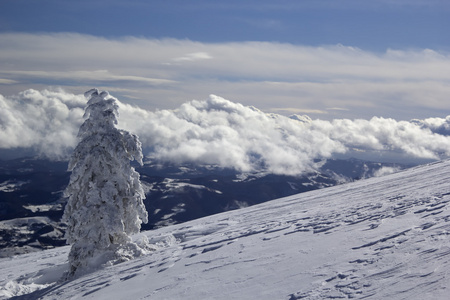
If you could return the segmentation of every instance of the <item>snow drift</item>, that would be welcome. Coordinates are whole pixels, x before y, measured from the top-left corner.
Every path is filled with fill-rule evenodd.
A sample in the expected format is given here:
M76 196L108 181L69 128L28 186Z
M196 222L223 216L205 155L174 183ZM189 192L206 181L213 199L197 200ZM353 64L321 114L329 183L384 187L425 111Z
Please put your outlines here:
M15 299L268 299L322 299L345 298L394 299L448 299L450 284L450 161L442 161L382 177L378 177L292 196L249 207L143 233L133 238L137 240L148 238L156 250L150 254L67 282L57 282L66 267L68 246L0 260L0 293L3 297L20 296Z

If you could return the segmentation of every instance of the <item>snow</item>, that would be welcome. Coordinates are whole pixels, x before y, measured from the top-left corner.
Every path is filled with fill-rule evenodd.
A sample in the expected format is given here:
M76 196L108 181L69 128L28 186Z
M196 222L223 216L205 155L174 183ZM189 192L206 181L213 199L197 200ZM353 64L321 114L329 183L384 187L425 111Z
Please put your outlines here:
M29 183L26 181L21 181L10 180L0 183L0 192L6 192L4 193L12 192L16 191L19 187L23 185Z
M394 173L400 171L401 169L397 167L390 167L384 166L377 170L375 171L373 175L373 176L378 177Z
M0 260L0 297L22 296L15 299L267 299L322 299L345 298L394 299L448 299L450 284L450 161L444 161L392 174L291 196L261 204L139 234L133 237L136 242L148 240L155 247L147 255L91 273L70 281L58 281L67 267L68 246Z
M130 165L130 161L136 160L141 166L143 157L140 142L137 136L124 130L117 129L118 106L115 98L109 96L108 92L100 92L95 88L85 93L88 100L85 112L86 121L80 126L79 135L80 141L74 150L70 160L68 169L72 172L69 183L63 194L68 198L62 219L67 225L65 237L72 246L69 256L70 268L69 276L77 276L85 272L89 272L106 262L127 260L132 257L142 254L142 249L131 243L129 235L139 233L142 223L148 223L148 214L143 202L145 195L137 172Z
M31 225L35 223L49 223L51 220L47 217L28 217L26 218L19 218L8 220L0 221L0 228L21 227L25 227L29 225Z
M168 189L174 190L178 189L189 188L201 190L208 190L215 193L222 194L222 192L218 190L211 189L203 185L193 184L188 183L181 180L174 179L170 178L165 178L162 183L166 185Z
M53 204L46 204L44 205L23 205L24 208L28 210L29 210L34 213L39 212L44 212L49 211L53 209L54 209L55 205Z

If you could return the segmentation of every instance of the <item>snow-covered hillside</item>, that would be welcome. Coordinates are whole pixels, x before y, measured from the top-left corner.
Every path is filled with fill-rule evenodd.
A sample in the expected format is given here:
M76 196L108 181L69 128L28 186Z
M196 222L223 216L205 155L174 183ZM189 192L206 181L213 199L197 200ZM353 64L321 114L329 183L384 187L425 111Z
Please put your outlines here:
M145 206L150 215L148 223L141 226L142 230L151 230L156 228L180 223L218 213L304 192L373 176L377 176L408 167L405 165L371 162L352 159L330 159L320 163L321 167L315 172L297 176L290 176L262 173L244 173L209 165L163 165L148 163L141 167L135 164L139 173L146 192ZM22 158L17 160L0 161L0 257L8 257L65 245L64 234L67 225L60 221L67 199L61 194L68 184L70 174L67 170L67 162L55 161L36 158Z
M449 299L450 288L450 161L443 161L393 174L300 194L269 202L143 233L135 237L137 241L146 235L156 248L147 255L131 261L109 267L68 282L57 282L66 267L68 247L62 247L0 260L0 294L5 298L14 296L18 299L244 299L319 299L342 298L397 299Z

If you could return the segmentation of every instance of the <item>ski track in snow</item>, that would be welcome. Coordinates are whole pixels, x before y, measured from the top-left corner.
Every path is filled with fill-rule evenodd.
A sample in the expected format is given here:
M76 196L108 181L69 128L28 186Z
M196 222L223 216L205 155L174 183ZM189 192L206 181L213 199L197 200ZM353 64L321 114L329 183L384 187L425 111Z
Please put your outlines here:
M68 247L64 247L0 260L0 295L7 296L19 295L15 299L261 299L340 299L357 298L380 299L448 299L450 284L450 160L389 175L296 195L262 204L144 233L156 248L152 253L125 263L109 267L68 282L57 282L66 267Z

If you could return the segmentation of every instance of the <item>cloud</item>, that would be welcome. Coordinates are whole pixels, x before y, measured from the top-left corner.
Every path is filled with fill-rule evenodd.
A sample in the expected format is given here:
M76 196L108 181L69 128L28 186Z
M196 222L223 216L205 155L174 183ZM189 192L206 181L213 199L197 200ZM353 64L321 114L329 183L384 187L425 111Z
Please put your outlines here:
M429 118L422 120L415 119L411 121L412 123L417 125L418 126L423 129L428 129L432 131L434 133L446 136L450 136L450 116L445 117L447 118Z
M217 96L211 95L207 100L187 102L175 110L165 110L152 113L137 110L138 118L142 120L138 125L128 121L134 114L136 108L121 106L121 124L139 135L142 142L149 151L148 155L154 162L196 163L217 165L226 168L233 168L243 172L253 172L257 171L285 174L295 174L315 169L313 159L317 157L329 157L333 151L343 151L344 147L320 133L314 135L309 131L304 129L299 122L279 115L266 114L256 108L234 103Z
M387 152L391 151L403 153L412 157L432 159L438 159L442 156L447 158L450 154L449 144L450 140L449 137L434 133L427 129L419 127L414 122L399 121L377 117L367 120L334 120L330 122L316 121L313 122L313 127L317 127L320 131L324 132L332 139L345 144L347 148L358 149L361 151L383 151Z
M205 98L210 94L217 94L238 101L247 106L255 106L267 112L283 111L287 115L302 110L310 110L311 116L329 119L335 118L369 118L379 116L401 119L425 118L437 116L443 117L450 113L450 104L448 97L450 90L450 57L448 53L430 49L388 49L383 53L373 53L349 46L339 45L326 45L317 47L269 42L248 42L204 43L187 40L167 39L152 39L132 37L106 38L71 33L37 34L1 33L0 38L0 74L3 94L15 94L29 88L41 90L54 86L59 86L73 93L78 93L94 85L114 92L124 102L135 104L147 109L175 109L187 100ZM337 107L343 110L329 110L328 107Z
M0 128L0 149L31 148L38 153L53 158L57 158L66 157L77 143L76 136L78 129L81 124L86 100L82 95L78 95L68 94L62 91L45 91L28 90L11 97L5 97L0 94Z
M220 97L212 95L207 100L187 102L175 110L166 110L141 115L143 123L130 128L139 135L149 150L148 155L155 161L165 161L181 163L188 162L214 164L224 167L234 168L246 172L259 171L290 175L315 170L314 160L331 158L338 154L362 155L366 159L378 160L381 153L385 156L398 153L404 159L438 159L450 156L450 137L429 130L433 123L436 129L442 127L446 119L435 118L433 122L429 119L423 121L428 126L420 126L417 122L397 121L393 119L376 117L366 120L335 119L331 121L313 120L306 116L295 115L290 118L275 114L267 114L255 108L231 102ZM133 113L134 108L128 107L122 115L127 120ZM129 127L130 122L124 126Z
M264 172L280 174L294 175L316 170L315 161L345 155L350 156L359 155L367 159L379 160L381 156L397 155L397 159L437 159L450 157L450 117L407 121L398 121L388 118L374 117L368 120L360 119L353 120L347 119L321 120L302 115L295 115L288 117L282 115L266 113L252 106L247 106L227 100L218 96L212 95L205 100L194 100L184 103L175 109L151 111L119 101L119 127L131 131L139 136L147 159L155 163L169 162L178 164L191 163L216 165L225 168L231 168L243 172ZM10 97L0 96L0 149L33 148L37 153L53 158L66 158L77 143L76 135L81 124L86 100L83 95L76 95L60 90L28 90Z
M8 71L7 73L12 76L18 76L24 78L34 78L43 79L58 80L61 82L65 82L69 81L74 82L79 81L104 82L104 83L109 82L115 83L122 82L139 82L152 85L171 84L175 83L175 81L165 79L151 78L139 76L123 75L117 75L113 74L107 70L95 70L91 71L70 71L66 72L52 71ZM18 81L9 80L9 84L16 83Z
M18 83L18 82L13 80L0 78L0 84L11 84Z
M185 56L174 58L173 60L178 62L187 61L194 61L199 60L212 59L212 58L208 53L204 52L197 52L193 53L190 53L185 55Z

